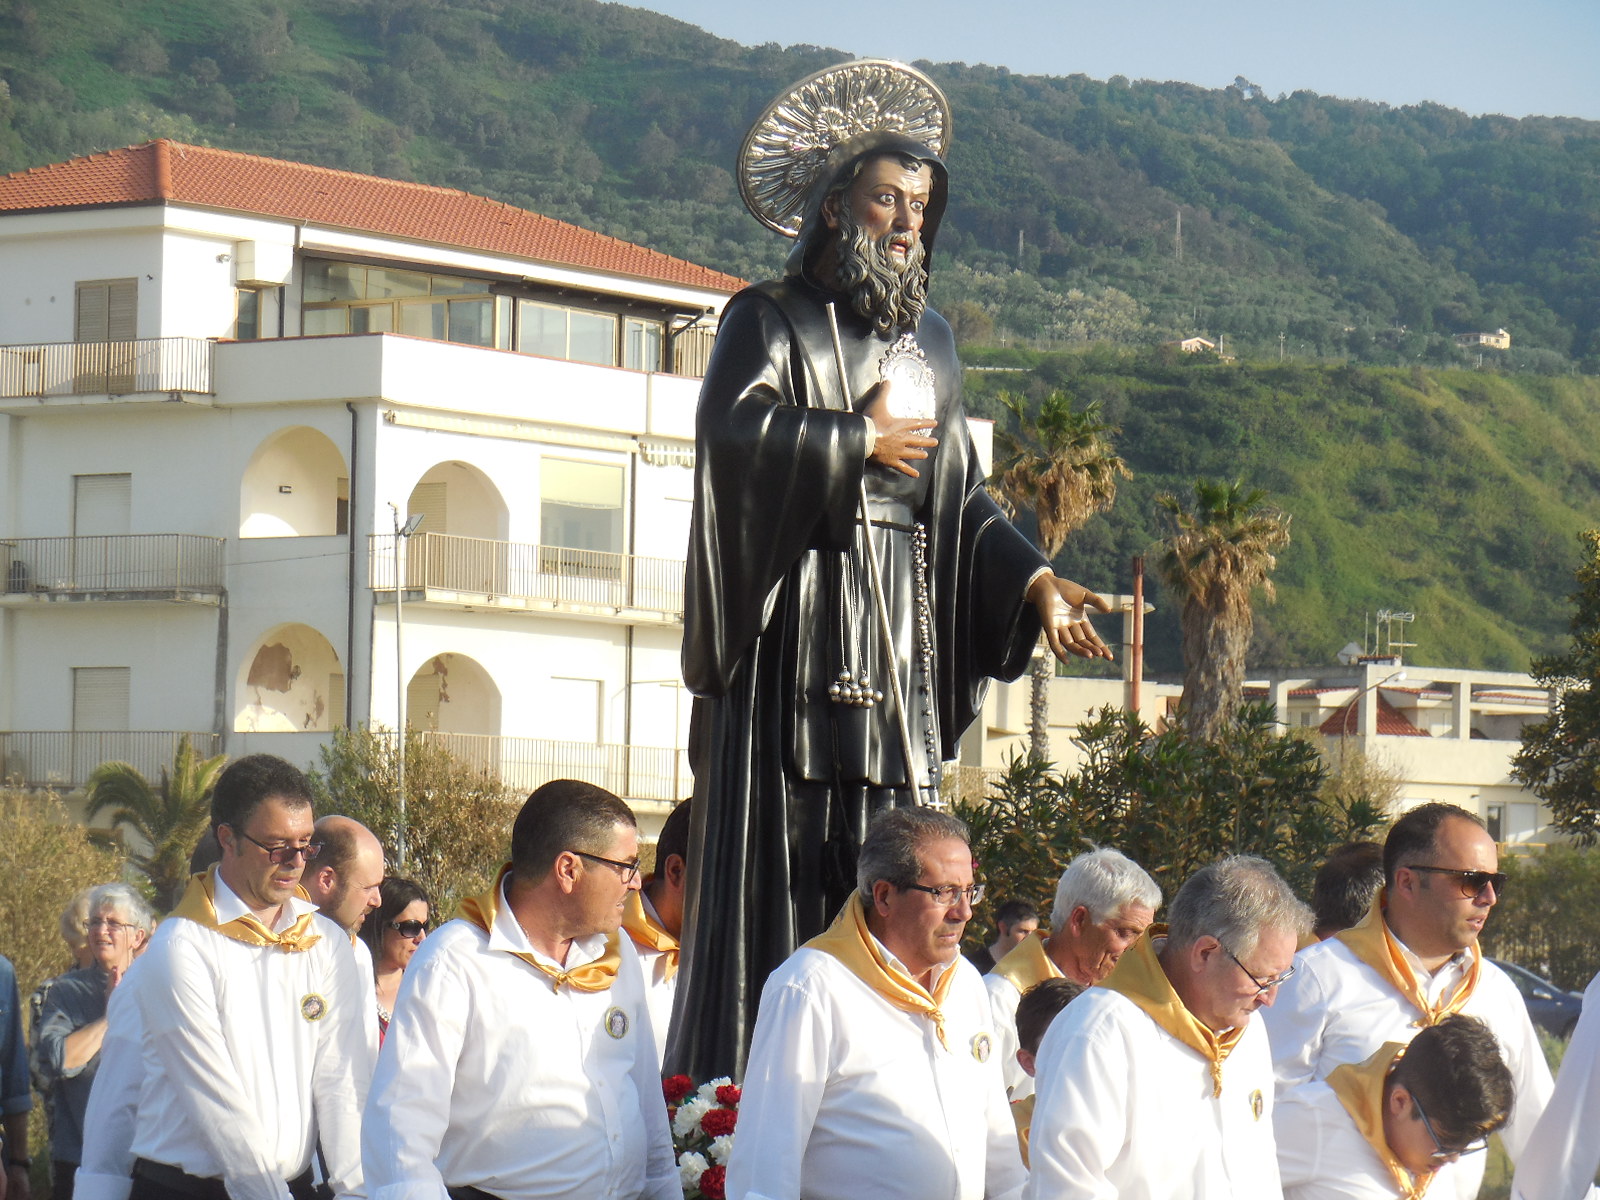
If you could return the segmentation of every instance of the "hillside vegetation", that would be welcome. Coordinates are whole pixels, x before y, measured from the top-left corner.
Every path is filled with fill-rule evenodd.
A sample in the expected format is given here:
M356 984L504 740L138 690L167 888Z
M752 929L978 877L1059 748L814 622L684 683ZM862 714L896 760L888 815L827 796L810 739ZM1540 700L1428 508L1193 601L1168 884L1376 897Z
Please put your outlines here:
M1511 369L1600 368L1600 123L1558 118L1474 118L1434 105L1400 108L1302 93L1271 99L1247 81L1216 91L1183 84L1022 76L985 66L923 64L948 92L955 112L954 201L941 242L937 297L973 337L1057 346L1099 338L1141 344L1193 333L1223 334L1237 351L1393 364L1466 362L1447 335L1506 326L1516 339L1511 353L1492 360ZM748 276L767 275L781 260L782 245L741 211L730 169L748 122L788 82L848 56L843 50L740 46L644 9L572 0L0 0L0 169L11 170L162 135L474 190Z

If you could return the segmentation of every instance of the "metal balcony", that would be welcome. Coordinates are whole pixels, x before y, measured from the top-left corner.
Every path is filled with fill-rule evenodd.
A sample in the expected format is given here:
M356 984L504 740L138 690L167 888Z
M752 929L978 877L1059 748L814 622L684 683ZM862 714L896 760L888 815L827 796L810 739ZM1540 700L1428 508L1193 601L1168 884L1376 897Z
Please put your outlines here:
M224 589L224 539L190 534L134 534L76 537L0 539L0 592L4 600L159 599L211 603Z
M412 535L405 547L407 604L415 591L419 601L470 606L552 611L675 622L682 619L684 561L431 533ZM391 534L369 537L370 581L375 592L395 589L395 537Z
M687 752L671 748L571 742L514 737L424 731L423 739L446 749L457 759L477 769L495 773L512 792L525 794L553 779L574 779L600 786L623 798L674 802L687 798L693 790Z
M159 779L162 768L170 768L181 740L189 737L197 754L204 759L221 753L221 738L213 733L170 731L108 731L86 732L64 731L0 731L0 783L32 787L70 790L84 786L97 766L110 760L129 763L154 785Z
M59 343L0 346L0 399L39 398L95 394L124 395L141 393L212 394L214 341L194 338L158 338L111 342Z

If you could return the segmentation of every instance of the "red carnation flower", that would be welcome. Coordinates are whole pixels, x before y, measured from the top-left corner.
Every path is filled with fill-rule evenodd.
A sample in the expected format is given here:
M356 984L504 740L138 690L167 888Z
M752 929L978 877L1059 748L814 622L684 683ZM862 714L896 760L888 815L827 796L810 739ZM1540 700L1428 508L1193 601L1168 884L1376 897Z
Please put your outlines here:
M714 1138L732 1133L735 1128L738 1114L730 1109L718 1108L707 1111L701 1120L701 1128L708 1137Z
M741 1087L728 1083L717 1088L715 1094L719 1103L731 1107L739 1104L742 1096Z
M705 1200L725 1200L726 1194L725 1186L726 1168L720 1165L713 1165L703 1172L698 1183L698 1188Z
M665 1078L662 1085L665 1099L668 1104L676 1104L683 1100L692 1091L694 1086L692 1081L687 1075L680 1074Z

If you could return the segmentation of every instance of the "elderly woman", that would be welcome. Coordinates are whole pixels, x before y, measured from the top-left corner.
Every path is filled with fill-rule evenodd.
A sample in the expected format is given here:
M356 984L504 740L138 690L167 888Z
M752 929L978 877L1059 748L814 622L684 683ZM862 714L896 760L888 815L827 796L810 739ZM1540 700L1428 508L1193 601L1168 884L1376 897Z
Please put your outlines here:
M429 928L430 904L427 892L419 884L390 875L382 881L379 908L364 921L359 934L371 950L373 958L380 1040L385 1037L405 969Z
M95 888L90 892L88 930L91 964L63 975L51 985L41 1009L31 1057L33 1080L45 1097L49 1119L54 1199L70 1200L76 1168L81 1160L84 1116L106 1028L107 1000L147 942L154 926L151 909L139 893L124 883L110 883Z

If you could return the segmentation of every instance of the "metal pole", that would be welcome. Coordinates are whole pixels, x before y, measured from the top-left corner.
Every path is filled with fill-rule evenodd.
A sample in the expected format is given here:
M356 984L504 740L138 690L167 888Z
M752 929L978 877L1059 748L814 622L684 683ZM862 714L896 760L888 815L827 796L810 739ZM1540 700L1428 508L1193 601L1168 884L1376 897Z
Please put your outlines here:
M396 768L397 804L396 865L399 870L404 870L406 861L406 793L405 786L406 726L406 697L403 661L403 622L404 562L402 547L407 535L402 529L397 506L392 503L395 543L394 547L396 616L395 644L397 696L396 723L397 753Z

